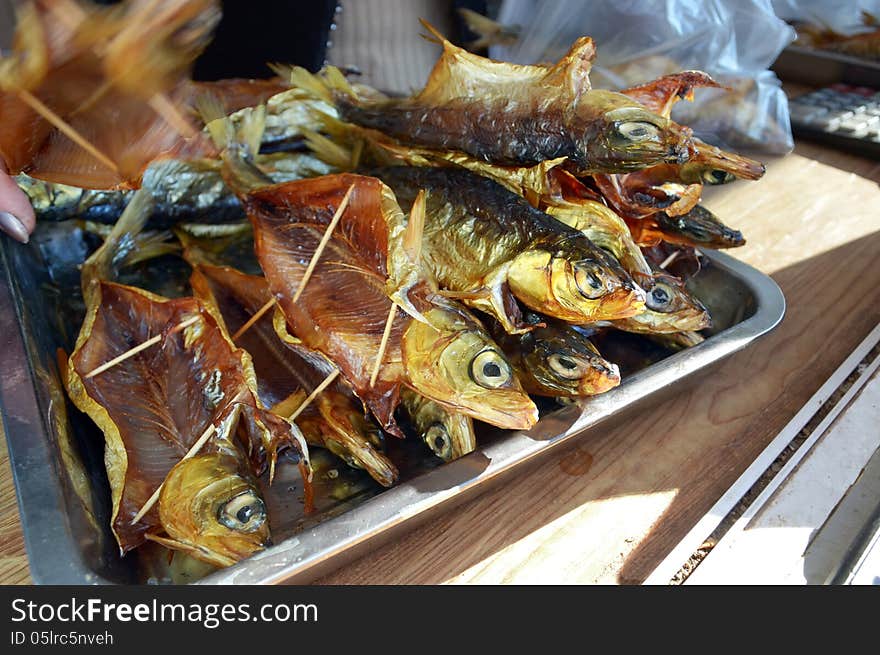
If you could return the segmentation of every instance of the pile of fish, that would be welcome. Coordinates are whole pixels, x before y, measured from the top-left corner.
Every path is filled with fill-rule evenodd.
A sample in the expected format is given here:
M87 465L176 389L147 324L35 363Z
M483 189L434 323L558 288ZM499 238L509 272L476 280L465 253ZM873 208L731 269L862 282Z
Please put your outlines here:
M594 42L585 36L555 65L516 66L475 56L426 27L444 49L425 87L412 97L394 98L348 80L337 70L276 69L281 77L265 83L233 80L198 86L187 79L191 65L217 20L217 4L208 0L134 2L87 12L74 2L24 2L19 18L19 49L0 64L0 154L34 204L40 221L79 221L106 239L83 265L81 281L87 314L74 349L64 363L69 398L102 429L113 505L112 529L124 553L150 540L219 567L242 559L269 544L269 516L256 479L264 473L271 482L280 456L300 466L306 510L311 506L309 449L324 449L388 487L400 476L385 447L388 439L417 439L445 462L475 451L480 422L505 429L530 429L540 418L535 396L583 402L620 384L620 369L597 349L594 337L611 330L634 332L679 349L699 342L712 317L685 285L702 248L738 247L744 239L699 204L703 185L761 177L763 165L702 142L669 118L672 105L698 87L717 86L708 75L692 70L619 92L591 89L589 78ZM169 298L118 281L122 269L171 253L184 259L192 271L186 296ZM242 251L256 259L249 272L239 265Z

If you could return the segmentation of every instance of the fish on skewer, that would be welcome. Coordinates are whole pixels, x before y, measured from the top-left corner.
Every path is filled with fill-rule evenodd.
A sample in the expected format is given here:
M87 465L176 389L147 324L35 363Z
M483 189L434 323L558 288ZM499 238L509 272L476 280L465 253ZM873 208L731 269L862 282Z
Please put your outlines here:
M403 216L386 187L374 178L344 174L271 186L251 191L241 199L254 226L258 258L291 332L307 346L326 355L339 369L387 431L400 435L392 416L402 384L443 405L501 427L528 428L537 420L537 409L521 389L503 355L479 323L463 309L438 295L426 277L419 278L404 292L388 291L394 272L394 228ZM348 188L354 188L350 203L313 275L298 302L292 301L309 259ZM370 379L379 355L382 336L395 296L405 298L401 305L414 308L420 319L405 312L393 321L375 382Z
M532 328L521 321L517 300L534 310L566 321L582 323L623 318L641 313L645 300L644 293L615 259L594 244L580 232L557 221L491 180L462 169L442 168L389 167L371 171L389 185L403 203L411 202L420 189L426 189L427 207L422 259L446 294L492 315L511 333Z
M567 55L553 66L527 66L491 61L453 45L432 28L424 24L444 49L425 86L415 97L378 100L360 97L336 69L327 68L322 75L313 76L298 68L291 79L294 87L307 88L335 107L342 120L383 133L405 144L464 152L480 160L502 165L529 166L564 156L572 170L580 174L629 171L664 162L683 163L689 157L692 131L652 112L623 94L590 88L589 72L596 48L587 36L577 40Z
M163 229L182 223L208 225L229 224L247 222L239 201L222 180L218 161L206 160L183 161L165 160L151 165L144 172L140 187L149 190L153 198L152 212L147 225L152 228ZM33 207L38 221L58 221L76 219L107 224L115 224L134 192L130 190L95 190L44 181L20 174L16 179L19 188L25 192ZM333 169L321 160L306 153L279 153L271 155L259 155L257 163L262 171L276 183L330 173Z
M67 390L71 400L97 424L105 436L105 460L112 496L111 527L123 553L151 540L215 565L225 567L265 547L271 535L256 476L268 468L271 478L278 455L285 450L300 464L308 496L308 450L298 427L264 409L258 400L253 369L248 354L234 345L211 311L194 297L170 299L110 281L116 268L138 256L135 237L149 212L147 193L136 195L103 246L84 264L82 276L87 315L67 366Z
M188 79L192 63L206 45L220 16L217 0L134 0L112 8L89 7L70 0L29 0L18 6L18 23L13 54L0 61L0 155L11 174L22 172L49 181L91 188L137 187L145 165L159 157L195 158L216 153L211 142L197 128L184 108L194 92Z
M377 482L387 487L392 485L398 477L398 470L382 452L384 440L378 427L365 416L362 405L342 383L338 381L319 394L307 409L297 415L296 421L308 445L326 448L355 468L365 469ZM291 415L305 399L333 371L333 366L320 355L295 344L284 344L275 332L272 313L266 313L236 338L237 345L248 352L253 361L260 400L275 413L285 417ZM193 247L187 247L185 254L193 269L191 284L197 297L217 310L230 334L236 334L272 297L265 278L245 274L232 268L204 263Z

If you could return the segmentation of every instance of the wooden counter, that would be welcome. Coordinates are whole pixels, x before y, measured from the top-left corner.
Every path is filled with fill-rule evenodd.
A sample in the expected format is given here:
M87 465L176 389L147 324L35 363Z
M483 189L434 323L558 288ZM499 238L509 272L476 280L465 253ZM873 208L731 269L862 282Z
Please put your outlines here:
M792 156L768 161L768 173L759 183L739 183L706 191L705 203L730 225L743 231L749 244L730 253L774 277L784 292L788 306L786 318L774 332L729 359L676 396L647 407L636 417L615 429L598 428L561 451L542 459L495 489L323 579L331 584L486 583L640 583L730 486L880 319L880 163L801 143ZM0 584L30 582L5 443L0 438Z

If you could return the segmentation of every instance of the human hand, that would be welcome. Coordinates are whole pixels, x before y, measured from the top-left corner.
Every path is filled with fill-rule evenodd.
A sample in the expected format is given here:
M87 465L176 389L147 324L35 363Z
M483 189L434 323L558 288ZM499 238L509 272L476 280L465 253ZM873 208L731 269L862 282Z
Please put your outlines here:
M35 226L35 215L28 198L7 173L2 159L0 159L0 229L18 241L24 243L28 242L30 234Z

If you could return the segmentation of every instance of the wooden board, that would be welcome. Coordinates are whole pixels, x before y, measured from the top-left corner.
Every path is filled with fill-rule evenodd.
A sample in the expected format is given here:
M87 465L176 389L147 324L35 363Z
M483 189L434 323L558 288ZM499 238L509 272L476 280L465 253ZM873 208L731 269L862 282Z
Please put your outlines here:
M804 153L827 160L825 164L796 154L771 162L764 180L713 189L706 195L707 205L732 226L743 230L750 243L731 254L772 275L781 286L790 306L785 320L772 334L726 361L696 385L690 384L674 398L654 403L625 424L609 430L600 427L571 446L534 464L499 487L321 580L328 584L489 583L640 583L703 515L880 320L880 189L880 167L875 162L805 146ZM26 582L20 533L13 521L0 523L0 583ZM17 516L10 492L1 499L4 517ZM8 463L3 452L0 479L4 490L11 487Z

